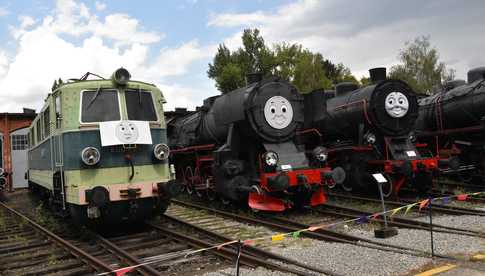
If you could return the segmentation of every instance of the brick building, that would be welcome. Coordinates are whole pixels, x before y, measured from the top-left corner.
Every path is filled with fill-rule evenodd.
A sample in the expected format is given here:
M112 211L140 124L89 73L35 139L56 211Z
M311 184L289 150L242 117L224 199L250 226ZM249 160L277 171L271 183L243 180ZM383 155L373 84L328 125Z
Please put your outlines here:
M36 115L35 110L24 108L23 113L0 113L0 150L1 152L0 163L2 167L7 174L7 190L12 190L16 188L22 188L27 187L27 181L23 178L27 169L27 154L28 144L27 140L28 128Z

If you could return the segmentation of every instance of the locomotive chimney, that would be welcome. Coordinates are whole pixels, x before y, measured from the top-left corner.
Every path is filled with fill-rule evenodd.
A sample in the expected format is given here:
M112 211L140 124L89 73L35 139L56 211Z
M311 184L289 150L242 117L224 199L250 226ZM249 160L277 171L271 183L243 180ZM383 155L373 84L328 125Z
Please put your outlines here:
M341 82L343 83L338 83L335 87L335 97L341 96L342 95L350 91L353 91L359 88L360 87L356 84L352 82Z
M258 82L262 80L263 74L258 72L253 72L255 73L250 73L246 74L246 83L247 85Z
M467 75L468 79L468 83L472 83L476 81L481 79L485 79L485 67L479 67L477 68L476 68L469 70Z
M373 68L369 70L370 77L371 83L375 84L381 81L387 80L386 79L386 68L384 67L376 67L378 68Z

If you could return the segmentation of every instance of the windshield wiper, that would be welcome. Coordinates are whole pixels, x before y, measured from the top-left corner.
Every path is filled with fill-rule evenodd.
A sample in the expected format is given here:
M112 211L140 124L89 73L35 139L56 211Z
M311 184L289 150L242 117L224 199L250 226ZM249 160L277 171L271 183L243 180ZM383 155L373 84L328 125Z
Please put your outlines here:
M93 102L95 101L99 94L101 90L101 87L98 87L98 89L96 91L94 96L93 96L88 104L88 105L86 109L89 109Z

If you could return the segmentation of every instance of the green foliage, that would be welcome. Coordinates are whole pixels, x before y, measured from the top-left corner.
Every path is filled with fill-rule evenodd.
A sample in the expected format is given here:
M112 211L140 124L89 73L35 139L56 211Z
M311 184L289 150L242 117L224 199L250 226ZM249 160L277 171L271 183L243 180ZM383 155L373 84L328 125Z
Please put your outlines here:
M434 87L441 85L441 82L445 80L452 80L454 77L454 70L447 70L445 65L443 62L439 62L439 54L437 49L431 47L429 36L422 36L417 38L412 42L406 42L405 49L401 50L399 54L399 58L402 63L391 68L390 73L390 78L400 79L408 83L418 93L431 93Z
M248 29L243 32L242 38L243 46L232 53L224 44L219 45L218 50L214 58L213 63L209 64L208 76L216 81L216 86L223 94L245 85L245 76L249 73L260 72L266 77L270 75L276 75L290 82L303 92L309 92L315 89L324 88L329 89L334 84L344 81L349 81L358 82L348 69L342 64L335 65L331 61L324 59L320 53L314 53L299 44L291 44L283 42L275 45L272 50L266 45L258 29Z

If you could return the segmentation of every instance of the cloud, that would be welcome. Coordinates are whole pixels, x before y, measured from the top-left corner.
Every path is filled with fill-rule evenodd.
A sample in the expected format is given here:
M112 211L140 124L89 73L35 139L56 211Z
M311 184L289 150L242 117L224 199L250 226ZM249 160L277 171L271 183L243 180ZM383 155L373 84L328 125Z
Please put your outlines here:
M335 62L341 62L350 67L357 76L367 75L367 68L379 66L390 66L398 63L397 57L399 50L404 47L404 43L422 35L430 35L432 45L436 47L441 55L441 59L450 67L457 69L458 77L464 77L470 67L484 65L483 50L485 46L485 36L476 35L485 32L484 20L485 6L482 1L469 1L465 3L451 0L435 1L424 1L414 0L399 2L382 0L370 1L351 1L331 0L325 1L304 0L280 6L271 11L256 11L252 13L223 13L211 16L208 26L229 28L240 27L258 27L266 41L270 43L285 41L293 43L300 43L314 51L318 51ZM227 40L234 43L234 35Z
M0 5L0 17L7 16L9 13L8 9L4 7L1 7Z
M15 53L10 56L0 48L0 111L5 112L18 112L22 107L41 108L54 80L60 78L64 80L71 78L78 78L88 71L109 77L114 70L122 66L128 69L135 79L157 84L167 93L168 107L183 106L185 102L189 105L196 105L191 100L194 94L205 93L193 87L181 84L177 85L172 84L170 78L185 74L195 62L208 57L214 51L212 46L200 46L196 39L172 48L165 47L158 51L158 43L164 35L155 32L145 31L138 20L125 14L114 13L101 17L92 13L84 4L71 1L58 1L54 11L43 18L34 19L28 16L19 16L19 25L10 27L10 32L17 45ZM155 55L149 53L154 51Z
M105 10L106 6L106 4L98 1L96 1L95 4L95 8L97 11L101 11Z
M261 11L256 11L258 12L250 13L237 14L233 13L226 13L218 15L212 15L207 25L210 26L227 27L246 26L250 26L255 24L259 24L265 22L269 17Z

